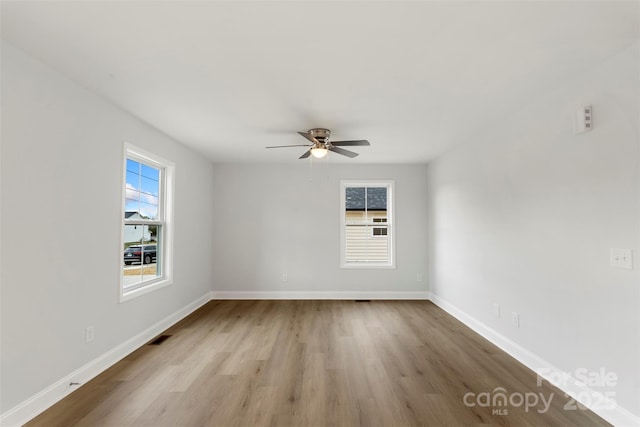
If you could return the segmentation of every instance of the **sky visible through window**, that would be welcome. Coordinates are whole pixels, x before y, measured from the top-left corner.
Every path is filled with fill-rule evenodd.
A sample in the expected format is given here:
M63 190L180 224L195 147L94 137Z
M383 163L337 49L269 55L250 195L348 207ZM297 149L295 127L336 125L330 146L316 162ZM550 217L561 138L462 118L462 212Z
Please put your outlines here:
M142 218L147 219L155 220L159 219L159 184L160 174L159 169L154 168L145 164L131 159L127 159L126 176L126 191L125 212L137 212Z

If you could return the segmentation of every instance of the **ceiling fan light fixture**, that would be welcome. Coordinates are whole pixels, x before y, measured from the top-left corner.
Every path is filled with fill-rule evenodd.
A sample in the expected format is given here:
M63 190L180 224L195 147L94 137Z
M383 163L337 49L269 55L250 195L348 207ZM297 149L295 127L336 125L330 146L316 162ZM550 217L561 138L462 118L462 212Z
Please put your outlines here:
M326 148L322 147L315 147L311 149L311 154L316 158L322 158L326 156L328 152L328 151Z

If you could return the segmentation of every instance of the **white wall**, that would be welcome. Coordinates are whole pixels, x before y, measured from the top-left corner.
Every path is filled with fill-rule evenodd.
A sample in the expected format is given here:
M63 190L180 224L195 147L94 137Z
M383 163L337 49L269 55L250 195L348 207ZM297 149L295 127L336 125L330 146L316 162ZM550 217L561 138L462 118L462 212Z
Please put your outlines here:
M635 414L640 415L640 316L640 279L638 140L638 48L636 44L600 66L573 79L531 101L464 145L430 164L428 168L431 248L431 290L433 294L562 370L572 372L579 368L598 371L601 367L620 376L615 392L618 404ZM579 106L593 104L595 126L592 132L579 135L572 134L571 115ZM609 267L609 248L632 248L635 256L633 271ZM511 312L519 312L521 325L519 329L511 324ZM501 304L502 316L498 318L493 315L493 303Z
M213 209L213 166L181 145L3 42L2 48L1 267L2 301L1 321L2 367L0 412L4 412L159 321L210 292L212 280L211 270ZM124 140L176 162L174 284L125 303L118 303L118 284L122 251L120 245L122 162ZM95 341L85 345L85 327L95 325Z
M303 297L391 297L395 294L410 297L421 295L426 296L426 280L417 282L417 274L426 275L426 169L424 165L370 165L334 164L324 159L314 162L311 170L308 161L299 160L290 164L262 165L215 165L216 224L214 233L216 244L214 261L215 279L214 290L220 295L242 295L230 293L244 292L262 297L290 296ZM339 257L340 233L340 179L395 179L396 257L397 269L341 269ZM287 282L283 282L283 274L287 274ZM299 155L292 151L292 159Z

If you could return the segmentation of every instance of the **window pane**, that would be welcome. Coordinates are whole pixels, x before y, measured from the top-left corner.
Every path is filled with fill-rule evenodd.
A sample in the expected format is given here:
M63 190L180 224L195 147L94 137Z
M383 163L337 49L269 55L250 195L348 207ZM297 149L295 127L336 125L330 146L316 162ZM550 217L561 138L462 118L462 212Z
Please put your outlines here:
M126 201L127 203L131 202L131 206L135 206L137 208L133 209L129 209L127 206L127 210L133 210L138 211L137 204L139 202L140 198L139 192L135 190L127 188L125 193L126 197Z
M159 196L159 183L157 180L153 180L143 176L141 180L140 190L145 193L155 196Z
M128 159L127 160L127 166L126 170L132 172L136 174L140 174L140 163L134 160Z
M159 181L159 170L156 168L147 165L143 163L141 165L141 175L144 177L157 181Z
M161 276L161 270L159 267L159 255L161 252L160 237L162 226L158 225L125 225L124 237L123 260L124 264L123 273L123 288L131 288L146 281L154 279Z
M365 210L365 187L347 187L345 197L346 210Z
M159 198L155 196L145 193L140 193L140 201L147 204L158 206Z
M356 225L346 226L345 253L347 263L383 263L388 261L389 240L385 230L380 232L378 227L374 228L364 225L360 226Z
M155 220L159 219L159 197L160 191L158 177L159 179L159 169L128 159L127 161L126 184L125 195L126 199L125 204L125 219L133 220L138 219L150 219Z
M138 202L140 199L140 192L137 190L130 187L127 187L125 193L126 199L131 201L134 202Z
M140 214L140 206L139 201L135 200L131 200L127 199L125 202L125 211L124 215L125 219L141 219Z
M139 205L139 209L140 216L144 219L157 220L158 218L158 206L156 205L140 202Z
M387 187L368 187L366 190L367 210L382 210L386 211L387 207Z
M129 171L127 171L126 174L126 188L129 189L139 190L140 186L140 175L137 173Z
M126 249L130 246L135 244L139 244L143 243L144 239L144 225L125 225L124 230L124 249Z

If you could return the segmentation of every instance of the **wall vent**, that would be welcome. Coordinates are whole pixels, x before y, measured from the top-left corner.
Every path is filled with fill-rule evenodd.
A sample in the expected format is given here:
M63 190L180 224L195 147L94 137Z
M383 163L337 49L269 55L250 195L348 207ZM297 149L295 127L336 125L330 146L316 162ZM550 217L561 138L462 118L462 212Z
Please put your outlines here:
M148 345L159 345L172 336L173 335L160 335L149 343Z

